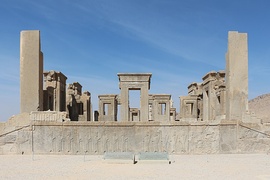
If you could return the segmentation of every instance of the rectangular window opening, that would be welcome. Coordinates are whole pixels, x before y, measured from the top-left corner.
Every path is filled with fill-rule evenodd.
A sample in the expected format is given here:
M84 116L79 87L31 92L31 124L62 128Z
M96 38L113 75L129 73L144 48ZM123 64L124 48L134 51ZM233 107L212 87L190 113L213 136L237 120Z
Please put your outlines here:
M104 109L103 114L104 115L108 115L109 105L109 103L104 103L103 106L103 111Z
M138 108L139 110L140 106L140 97L141 99L140 95L141 91L139 90L129 90L129 107L132 108Z
M160 113L161 115L165 115L166 111L166 103L160 103L160 111L161 109Z

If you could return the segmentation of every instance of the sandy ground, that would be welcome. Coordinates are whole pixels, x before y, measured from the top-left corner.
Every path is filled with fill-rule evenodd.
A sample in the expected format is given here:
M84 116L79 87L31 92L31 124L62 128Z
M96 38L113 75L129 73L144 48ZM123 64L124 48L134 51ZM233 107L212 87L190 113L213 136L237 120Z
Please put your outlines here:
M157 163L144 164L140 163L134 164L110 164L103 161L101 156L85 156L57 155L37 155L33 156L29 155L0 155L0 179L73 179L124 179L205 179L270 179L270 155L262 154L252 154L250 155L234 154L232 155L178 155L171 158L175 161L171 164Z

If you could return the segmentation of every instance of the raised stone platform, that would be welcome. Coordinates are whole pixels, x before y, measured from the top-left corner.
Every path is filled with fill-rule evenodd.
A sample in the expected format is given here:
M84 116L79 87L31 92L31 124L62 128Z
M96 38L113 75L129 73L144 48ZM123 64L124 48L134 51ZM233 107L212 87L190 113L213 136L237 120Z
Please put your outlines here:
M16 129L12 129L12 134L6 131L0 137L0 154L31 154L32 150L36 154L71 154L102 155L106 152L132 152L136 153L143 152L165 152L169 154L206 154L229 153L255 153L268 152L270 147L270 139L268 133L258 125L256 126L245 123L238 124L232 121L221 121L221 123L210 123L204 122L190 123L173 121L173 122L95 122L66 121L64 122L46 121L29 121L30 125ZM9 135L15 135L11 143Z

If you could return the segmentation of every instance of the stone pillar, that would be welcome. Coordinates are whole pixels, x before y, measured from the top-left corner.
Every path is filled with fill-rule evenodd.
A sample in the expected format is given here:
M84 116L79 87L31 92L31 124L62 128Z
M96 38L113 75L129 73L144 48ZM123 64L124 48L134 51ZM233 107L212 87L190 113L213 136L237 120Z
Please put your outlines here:
M228 34L228 50L226 54L226 90L227 88L226 97L226 120L242 120L242 114L248 110L248 52L247 37L247 33L239 33L236 31L230 31Z
M25 112L38 111L43 111L43 55L41 51L40 38L40 31L36 30L30 31L21 31L20 38L20 109L21 113Z
M215 118L218 107L216 107L217 101L216 93L217 75L218 73L214 71L212 71L208 73L202 78L203 80L203 121L210 121L215 120Z
M80 117L79 115L79 120L84 121L91 121L91 110L92 112L91 105L91 93L87 91L85 91L85 93L84 91L80 97L80 100L83 105L83 113Z
M225 86L223 85L221 85L216 93L217 97L217 105L215 105L219 108L218 109L217 115L219 116L223 115L221 116L224 116L226 112L225 113L226 106L225 101L226 103L226 93Z
M60 77L56 78L58 79L56 83L56 87L58 88L55 89L56 93L56 98L55 96L56 100L55 103L55 107L56 111L60 111L61 107L60 104L61 106L61 102L60 91L61 93L60 88L61 86L60 81Z
M170 108L170 121L175 121L176 119L176 108Z
M140 110L140 120L143 121L148 121L149 119L148 120L149 116L148 118L149 108L149 104L148 100L149 96L148 91L149 86L148 88L148 82L146 82L144 86L141 89L141 100L140 104L141 102L140 107L141 105Z
M204 89L203 92L203 121L208 121L209 119L209 89L208 91Z
M119 120L124 121L129 121L129 91L128 87L124 86L121 87L121 92L120 96L121 100L121 119Z

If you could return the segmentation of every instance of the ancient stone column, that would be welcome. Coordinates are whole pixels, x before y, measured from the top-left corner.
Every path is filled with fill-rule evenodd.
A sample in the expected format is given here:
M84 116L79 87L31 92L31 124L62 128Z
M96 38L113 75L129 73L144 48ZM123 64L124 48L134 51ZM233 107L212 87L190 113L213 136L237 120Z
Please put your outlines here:
M140 112L140 120L143 121L148 121L149 105L148 99L149 97L148 91L149 89L149 83L147 82L142 83L144 84L142 88L141 89L141 94L140 107L141 105Z
M226 120L242 120L242 114L248 110L248 52L247 37L247 33L239 33L236 31L230 31L228 34L228 50L226 54L226 91L227 89L226 96Z
M41 51L40 40L40 31L36 30L30 31L22 31L20 35L20 92L20 110L22 114L24 112L39 111L43 110L43 55Z
M120 99L121 97L121 119L119 120L124 121L129 121L129 92L128 87L127 87L123 85L121 88Z

